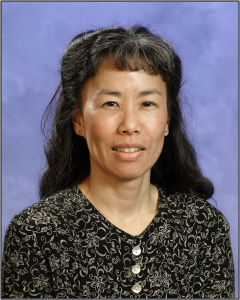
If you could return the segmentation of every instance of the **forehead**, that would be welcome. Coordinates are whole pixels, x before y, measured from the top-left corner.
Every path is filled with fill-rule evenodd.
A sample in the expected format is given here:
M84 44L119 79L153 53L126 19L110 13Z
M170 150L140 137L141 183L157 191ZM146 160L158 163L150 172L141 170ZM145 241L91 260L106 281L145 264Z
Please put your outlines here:
M140 68L133 71L128 68L126 69L120 69L116 67L113 55L106 57L99 66L95 75L87 80L85 86L92 84L98 85L99 84L111 85L112 86L121 85L125 84L126 85L133 84L137 85L137 83L142 86L151 84L161 86L162 88L166 88L166 85L162 78L161 74L153 74L148 71L146 65L144 69Z

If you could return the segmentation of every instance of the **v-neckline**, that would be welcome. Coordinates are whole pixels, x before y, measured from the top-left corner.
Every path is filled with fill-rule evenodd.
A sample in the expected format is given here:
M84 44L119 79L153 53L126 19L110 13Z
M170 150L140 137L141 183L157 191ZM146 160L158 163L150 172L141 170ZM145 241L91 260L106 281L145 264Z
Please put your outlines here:
M112 228L116 228L117 230L122 232L124 235L128 235L132 237L130 238L138 238L143 236L148 230L152 225L156 216L158 215L160 206L160 189L159 187L155 185L158 191L158 197L157 210L154 216L149 224L142 232L142 233L136 235L129 233L124 230L120 228L116 225L114 224L99 211L91 202L85 195L78 187L77 185L73 187L77 193L80 197L82 200L82 198L86 201L88 202L89 206L91 206L94 211L102 218L104 218L105 221L110 224Z

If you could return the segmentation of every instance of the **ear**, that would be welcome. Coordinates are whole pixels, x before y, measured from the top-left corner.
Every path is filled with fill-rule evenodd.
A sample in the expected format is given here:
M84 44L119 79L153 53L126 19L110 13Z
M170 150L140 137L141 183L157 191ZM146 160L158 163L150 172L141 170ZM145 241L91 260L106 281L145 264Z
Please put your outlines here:
M166 128L167 130L165 131L165 135L166 137L169 133L170 117L171 116L168 116L167 125L166 123Z
M83 136L85 139L85 130L83 122L82 114L81 114L80 110L77 110L77 111L72 118L72 120L73 128L76 134L80 136Z

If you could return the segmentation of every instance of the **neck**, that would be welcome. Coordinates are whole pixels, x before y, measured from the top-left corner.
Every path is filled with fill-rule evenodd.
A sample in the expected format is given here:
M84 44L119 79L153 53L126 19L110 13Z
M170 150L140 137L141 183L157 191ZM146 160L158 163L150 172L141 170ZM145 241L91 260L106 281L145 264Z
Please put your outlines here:
M151 214L155 214L157 205L158 195L156 187L150 184L150 171L146 173L142 176L133 180L125 181L109 177L108 174L99 174L95 171L90 173L89 177L83 182L78 185L79 188L96 208L104 215L109 215L129 221L133 220L135 218L149 213Z

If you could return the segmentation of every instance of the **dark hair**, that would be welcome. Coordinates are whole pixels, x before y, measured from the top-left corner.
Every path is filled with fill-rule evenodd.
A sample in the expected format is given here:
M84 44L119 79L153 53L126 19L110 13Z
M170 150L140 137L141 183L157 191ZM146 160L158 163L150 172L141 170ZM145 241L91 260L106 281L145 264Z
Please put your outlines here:
M88 148L84 138L79 138L73 130L72 119L77 110L81 108L81 90L87 79L95 75L102 61L111 54L114 58L115 67L121 70L127 70L136 71L142 69L151 74L159 74L166 83L167 89L167 105L170 118L169 133L165 140L161 154L151 170L151 183L157 184L166 189L169 194L176 192L185 192L198 195L205 199L209 198L213 195L214 189L213 184L203 176L197 160L196 153L187 136L185 123L182 115L180 93L182 78L182 72L181 61L170 44L157 35L152 33L145 27L137 26L127 29L120 26L115 26L82 33L76 36L67 47L64 53L61 64L61 82L49 104L42 119L42 130L47 129L48 133L46 137L45 152L47 160L47 166L40 180L40 198L46 197L82 182L90 174L90 161ZM54 113L54 117L50 128L46 126Z

